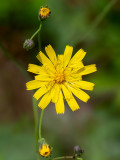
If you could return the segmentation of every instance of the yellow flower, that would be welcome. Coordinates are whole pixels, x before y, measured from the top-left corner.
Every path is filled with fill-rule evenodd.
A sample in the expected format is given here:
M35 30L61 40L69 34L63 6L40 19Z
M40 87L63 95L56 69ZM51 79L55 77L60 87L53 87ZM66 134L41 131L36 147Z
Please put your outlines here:
M64 55L60 55L56 56L55 52L50 44L45 49L47 56L40 51L38 55L37 54L37 59L44 65L40 66L32 64L29 64L28 69L28 71L37 74L34 78L36 79L31 81L26 84L28 90L38 89L33 96L37 100L41 98L41 99L38 105L41 109L45 109L50 102L56 103L55 104L55 106L57 114L64 114L65 110L64 103L64 97L72 111L78 110L80 108L73 95L73 94L82 101L87 102L90 97L90 96L83 91L84 90L93 90L94 85L95 84L90 82L84 81L82 80L82 76L89 74L96 71L96 65L94 64L89 65L85 66L83 65L82 60L84 57L86 53L81 48L72 58L73 47L67 45L64 52Z
M42 20L47 18L50 14L51 12L49 8L47 7L41 7L41 9L39 11L39 16L41 20L42 18Z
M49 145L43 144L39 150L40 155L44 156L45 157L51 156L50 155L51 153L51 149Z

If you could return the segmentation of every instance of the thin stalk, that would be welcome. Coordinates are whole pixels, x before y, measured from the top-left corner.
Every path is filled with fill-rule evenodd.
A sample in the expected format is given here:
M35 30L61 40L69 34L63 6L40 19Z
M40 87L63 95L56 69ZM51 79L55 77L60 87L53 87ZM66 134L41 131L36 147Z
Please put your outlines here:
M74 42L75 45L78 41L79 43L87 39L93 31L101 22L107 14L109 11L117 1L118 0L111 0L106 6L103 10L97 17L93 22L89 28L89 31L84 34L85 35L80 37L82 38L79 37L77 38L73 38L71 39L76 39Z
M35 130L36 144L36 152L38 152L38 137L39 139L38 130L38 119L37 106L37 102L33 96L33 100L32 98L33 102L32 100L33 104L33 108L34 118L35 126Z
M38 47L40 52L41 46L41 42L40 35L40 31L42 27L42 21L40 24L38 35Z
M33 106L34 112L35 126L36 141L36 146L37 160L39 160L39 156L38 151L39 147L38 149L39 146L38 145L39 134L38 129L38 116L37 103L35 99L33 97ZM41 22L39 27L37 31L35 32L31 38L31 41L38 33L38 45L40 51L41 46L40 37L40 33L42 26L42 22ZM41 129L40 131L41 126L40 128L42 122L42 118L43 114L40 118L41 120L39 124L39 128L40 132L41 135Z
M39 160L38 149L39 146L38 145L39 134L38 129L38 113L37 106L37 102L33 97L33 106L34 114L35 128L36 141L36 145L37 159ZM31 41L38 33L39 40L38 38L38 43L39 49L40 51L41 46L40 37L40 33L42 25L42 22L41 22L39 27L37 31L33 34L31 38L30 37Z
M42 122L44 111L45 110L41 110L40 118L39 125L39 139L43 138L42 137L42 130L41 132L42 128Z
M74 157L72 156L64 156L60 157L57 157L50 160L54 160L67 159L74 159ZM82 159L81 158L81 160L82 160Z
M32 35L30 39L32 40L40 31L42 26L42 23L40 23L40 25L37 31Z
M42 134L41 136L42 133L41 134L42 127L42 122L44 111L45 110L41 110L40 118L39 125L39 139L43 138L42 137ZM40 31L42 27L42 21L39 28L38 37L38 42L39 52L41 48L40 32Z

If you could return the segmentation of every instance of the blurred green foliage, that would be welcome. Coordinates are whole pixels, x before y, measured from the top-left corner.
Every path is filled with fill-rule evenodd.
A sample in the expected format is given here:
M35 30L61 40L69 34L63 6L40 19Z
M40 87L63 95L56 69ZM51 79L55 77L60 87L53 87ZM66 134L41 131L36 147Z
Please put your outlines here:
M87 108L85 110L81 110L76 113L72 113L69 111L63 116L57 116L53 111L53 109L46 111L46 118L44 116L43 131L47 139L54 148L53 155L62 155L67 154L71 155L73 151L72 148L78 143L85 151L84 158L90 160L120 160L120 154L119 150L120 146L120 70L120 5L119 1L114 5L99 25L92 32L87 38L81 41L81 39L87 31L88 32L92 23L110 1L106 0L94 1L96 0L47 0L46 3L51 9L51 15L48 20L44 22L41 33L42 47L43 52L45 45L50 44L54 47L57 54L62 54L66 45L74 45L74 54L80 47L87 51L87 55L84 60L85 65L86 64L96 63L98 68L98 72L92 75L83 78L96 84L94 91L90 93L91 97L91 101L88 107L80 105ZM25 119L23 124L23 119L13 124L1 124L0 129L0 160L31 160L35 159L35 146L34 141L33 126L30 121ZM0 27L9 29L11 33L15 30L17 30L22 38L22 39L29 38L39 25L38 16L38 11L41 5L45 5L45 0L6 0L4 1L0 1ZM36 48L26 54L27 63L38 63L34 56L37 54L37 43ZM3 33L0 39L2 44ZM16 36L14 41L19 41ZM16 125L19 128L16 130ZM15 47L14 43L12 47ZM21 121L22 121L22 125L20 125ZM22 42L21 44L20 43L22 49Z

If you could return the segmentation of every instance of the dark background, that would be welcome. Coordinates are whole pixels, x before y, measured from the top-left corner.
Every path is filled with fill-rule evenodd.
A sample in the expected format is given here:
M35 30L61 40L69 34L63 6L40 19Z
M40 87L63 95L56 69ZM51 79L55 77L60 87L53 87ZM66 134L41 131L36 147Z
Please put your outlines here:
M43 24L41 34L42 52L47 44L51 44L55 50L57 54L63 54L66 44L74 46L74 54L78 49L83 48L87 53L87 54L83 61L85 65L94 63L97 64L98 71L97 72L87 76L83 79L96 83L95 88L93 92L88 92L91 97L87 104L83 103L78 100L81 109L73 113L66 104L66 111L64 115L57 115L55 111L54 105L50 104L45 111L43 122L43 134L47 141L53 148L53 156L72 155L73 153L73 147L77 144L86 151L85 152L83 157L87 160L120 160L120 1L118 0L110 9L109 6L110 0L47 0L46 2L43 0L1 0L0 3L0 82L0 160L35 160L35 151L34 126L32 106L32 95L30 91L26 91L25 83L28 81L12 61L4 54L8 52L12 55L27 69L28 63L39 63L35 57L38 52L38 47L36 42L35 48L27 52L22 47L25 39L30 38L33 33L37 30L39 26L38 13L40 6L47 4L51 10L51 16ZM104 16L103 13L107 5L109 9ZM37 43L37 37L34 39Z

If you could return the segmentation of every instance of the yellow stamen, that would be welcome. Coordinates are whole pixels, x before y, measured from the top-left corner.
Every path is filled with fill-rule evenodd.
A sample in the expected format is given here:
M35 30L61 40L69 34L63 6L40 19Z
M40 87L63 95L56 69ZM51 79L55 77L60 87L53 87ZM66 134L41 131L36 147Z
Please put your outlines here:
M63 83L61 82L65 81L65 76L63 72L61 73L62 72L57 72L55 75L55 76L54 80L58 83Z

